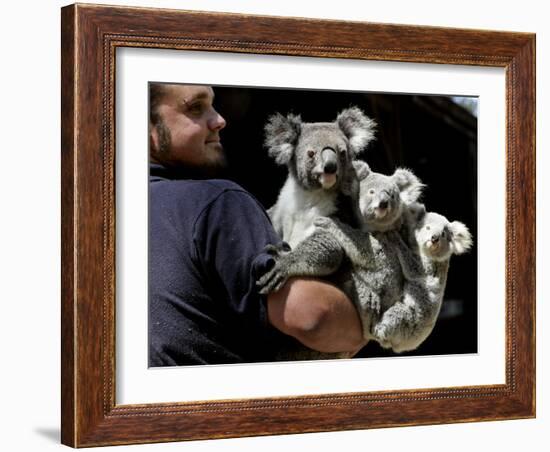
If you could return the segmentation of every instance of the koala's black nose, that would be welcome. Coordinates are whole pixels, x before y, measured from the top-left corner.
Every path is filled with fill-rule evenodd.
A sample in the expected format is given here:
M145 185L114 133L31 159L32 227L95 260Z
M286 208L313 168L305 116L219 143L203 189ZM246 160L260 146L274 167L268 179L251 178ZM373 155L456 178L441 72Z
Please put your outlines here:
M439 234L436 234L432 235L431 239L432 243L437 243L439 240L440 236Z
M385 209L387 208L389 204L388 201L385 200L380 202L378 207L381 209Z
M333 174L337 172L337 166L335 162L334 161L330 161L325 164L323 169L324 173L329 174Z

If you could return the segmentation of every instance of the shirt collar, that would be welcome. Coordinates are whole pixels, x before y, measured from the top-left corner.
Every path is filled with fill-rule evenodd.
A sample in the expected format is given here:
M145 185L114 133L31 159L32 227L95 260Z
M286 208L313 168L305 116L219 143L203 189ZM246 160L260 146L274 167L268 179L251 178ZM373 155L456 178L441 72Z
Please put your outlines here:
M149 165L149 178L150 182L162 180L174 180L191 179L195 178L191 172L185 168L172 168L164 166L158 163L152 163L152 161Z

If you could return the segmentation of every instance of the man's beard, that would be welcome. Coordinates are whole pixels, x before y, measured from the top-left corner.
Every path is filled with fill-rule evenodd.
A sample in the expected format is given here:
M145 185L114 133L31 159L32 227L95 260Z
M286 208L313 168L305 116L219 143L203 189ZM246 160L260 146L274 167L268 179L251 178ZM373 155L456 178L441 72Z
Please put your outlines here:
M154 125L157 131L159 143L159 147L158 152L161 157L165 157L169 155L169 151L171 146L171 133L169 129L162 120L163 119L158 118L158 121Z
M215 146L217 146L215 157L210 159L205 163L203 165L197 166L197 171L205 177L212 178L222 178L227 176L228 170L228 166L227 157L225 152L221 143L219 143Z
M215 159L210 159L199 165L187 163L172 164L176 167L180 168L191 178L203 179L208 178L221 178L226 176L228 172L227 158L220 142ZM162 160L166 160L170 161L170 152L172 141L170 130L160 118L155 124L158 133L159 145L158 154Z

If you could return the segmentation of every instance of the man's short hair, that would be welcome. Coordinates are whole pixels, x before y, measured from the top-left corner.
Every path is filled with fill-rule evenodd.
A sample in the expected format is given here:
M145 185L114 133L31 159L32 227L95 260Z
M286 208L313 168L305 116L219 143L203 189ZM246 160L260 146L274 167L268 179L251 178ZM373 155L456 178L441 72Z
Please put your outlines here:
M149 113L150 127L156 128L159 139L159 148L157 151L161 154L167 154L169 151L171 143L171 134L158 111L158 108L165 93L165 86L160 83L149 83Z
M159 83L149 83L149 109L150 121L153 125L159 123L158 108L162 97L165 93L165 88L163 84Z

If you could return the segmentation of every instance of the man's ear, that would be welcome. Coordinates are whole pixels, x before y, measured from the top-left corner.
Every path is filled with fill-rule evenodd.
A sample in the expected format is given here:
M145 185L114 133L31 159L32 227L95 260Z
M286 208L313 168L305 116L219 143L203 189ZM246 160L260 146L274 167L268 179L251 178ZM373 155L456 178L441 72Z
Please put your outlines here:
M278 113L270 117L264 128L265 134L265 139L264 144L268 149L268 154L275 159L276 163L280 165L285 165L289 163L292 157L294 149L300 135L302 126L301 117L291 114L284 116Z
M452 235L451 242L454 254L461 254L469 250L473 244L472 236L467 227L462 223L458 221L455 221L449 224L449 229Z
M151 155L156 154L159 152L160 146L160 142L158 130L156 126L154 126L150 121L149 124L149 152Z

